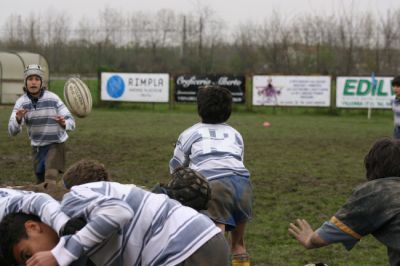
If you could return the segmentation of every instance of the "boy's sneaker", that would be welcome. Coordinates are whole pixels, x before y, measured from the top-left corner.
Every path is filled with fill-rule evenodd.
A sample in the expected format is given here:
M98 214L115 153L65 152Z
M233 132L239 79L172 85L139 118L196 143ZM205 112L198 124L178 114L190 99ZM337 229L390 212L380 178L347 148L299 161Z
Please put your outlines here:
M250 262L248 253L244 253L242 254L236 254L232 255L232 266L250 266Z

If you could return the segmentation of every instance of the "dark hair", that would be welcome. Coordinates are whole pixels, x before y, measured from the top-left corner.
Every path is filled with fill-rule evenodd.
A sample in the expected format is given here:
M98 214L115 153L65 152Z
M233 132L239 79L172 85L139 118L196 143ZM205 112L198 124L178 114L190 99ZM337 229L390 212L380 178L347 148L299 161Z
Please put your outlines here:
M83 159L70 166L62 177L65 186L68 190L73 186L92 182L103 181L110 181L110 176L106 169L104 165L95 160L87 159Z
M197 100L198 113L202 119L203 123L215 124L222 123L228 120L231 114L232 108L232 96L229 90L225 88L218 86L207 86L203 87L200 87L198 91Z
M395 139L384 138L379 140L375 142L367 154L364 159L364 163L366 171L366 179L371 180L388 177L400 177L400 141Z
M25 222L30 220L38 222L41 222L41 219L37 215L21 213L13 213L6 215L3 219L0 224L0 237L1 235L0 241L1 253L3 254L5 261L11 265L12 264L16 265L17 264L13 255L13 248L17 243L23 239L27 239L28 237L25 228Z
M400 76L396 76L391 82L392 87L396 86L400 86Z

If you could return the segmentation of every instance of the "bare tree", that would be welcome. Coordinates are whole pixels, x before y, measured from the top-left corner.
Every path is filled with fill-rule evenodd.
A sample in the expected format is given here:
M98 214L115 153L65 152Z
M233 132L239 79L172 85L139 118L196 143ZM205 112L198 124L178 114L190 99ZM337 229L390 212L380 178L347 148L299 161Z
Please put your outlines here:
M386 73L391 73L393 68L392 62L393 62L394 45L396 40L400 37L398 36L399 32L399 27L396 23L396 19L394 15L389 11L388 11L386 16L381 17L380 24L380 30L382 34L383 46L382 44L384 60L385 63L382 70ZM376 48L379 49L379 47Z
M25 30L23 26L22 19L21 15L15 15L13 14L8 17L5 23L5 39L8 44L8 46L19 48L24 44Z
M0 41L1 47L36 51L44 54L49 60L52 71L61 72L80 66L88 72L104 65L112 69L128 69L137 71L218 72L261 72L289 74L328 73L334 75L366 74L372 71L387 75L397 73L400 69L396 59L400 52L400 8L377 17L371 13L362 14L355 12L353 0L351 8L344 8L334 15L306 14L293 17L286 17L276 12L266 18L262 24L250 23L240 25L229 34L227 25L208 7L199 0L193 0L197 3L191 13L177 14L172 10L164 9L154 13L133 12L126 16L123 11L105 7L94 21L83 17L73 29L70 17L64 12L49 9L45 16L32 13L26 17L15 14L9 16L1 29L4 37Z
M76 36L78 40L81 45L87 46L96 42L98 37L97 34L98 29L97 29L95 24L90 20L85 17L84 17L79 20L77 27L75 31L76 32Z
M237 31L234 32L233 37L233 44L232 44L234 48L233 63L232 65L235 72L269 72L269 62L264 60L259 61L258 59L256 46L257 42L256 36L259 31L259 26L251 22L247 22L239 25Z
M38 48L37 47L41 39L41 38L40 17L36 17L34 13L31 13L27 19L25 23L27 32L27 42L32 49Z
M172 46L177 44L178 33L179 25L175 14L172 10L166 9L161 9L161 10L157 12L155 20L156 26L155 24L156 28L160 31L160 34L161 46L164 47L168 45Z
M343 55L341 59L343 63L343 67L340 67L340 72L344 74L349 75L354 71L354 43L357 37L356 35L357 33L356 17L353 11L353 8L346 10L343 6L343 15L339 19L337 26L338 48L339 48L338 55Z
M265 20L260 32L259 36L259 46L262 53L265 57L264 59L271 64L271 71L276 72L280 72L284 71L283 66L285 63L288 64L289 60L287 52L288 46L288 39L289 33L284 21L282 17L279 13L274 11L272 15L269 20Z
M129 35L128 45L131 46L138 47L145 44L145 38L146 34L145 30L148 26L149 21L148 20L148 15L143 13L144 12L135 12L131 14L130 14L127 19L128 37Z
M58 13L51 10L49 10L46 17L43 18L45 22L43 35L49 60L52 62L52 69L58 72L62 71L62 63L64 59L64 55L65 51L64 47L66 47L70 38L70 19L68 14L62 12Z
M53 9L48 9L45 14L42 18L42 22L44 26L41 34L43 41L44 45L52 45L60 43L66 44L70 39L71 29L70 16L66 13L61 11L57 11Z
M100 24L100 28L102 29L103 39L102 37L104 43L111 43L117 46L123 45L123 37L122 39L124 29L126 28L124 23L123 14L115 9L109 7L105 7L99 14Z

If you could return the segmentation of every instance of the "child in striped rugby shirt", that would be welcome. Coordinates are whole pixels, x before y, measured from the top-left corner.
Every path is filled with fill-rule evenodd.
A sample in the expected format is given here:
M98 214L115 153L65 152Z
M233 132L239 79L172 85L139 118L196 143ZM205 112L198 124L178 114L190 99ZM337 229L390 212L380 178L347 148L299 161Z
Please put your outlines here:
M34 170L38 184L43 182L47 179L53 180L57 179L59 173L64 171L66 158L66 154L65 143L69 137L66 131L75 129L75 120L61 99L55 94L47 90L44 86L44 71L40 65L32 64L34 65L28 65L24 72L24 85L23 89L25 93L17 100L11 114L8 126L9 135L14 136L20 133L23 124L26 124L32 148L33 161Z
M228 89L218 86L206 86L199 89L197 99L198 113L202 121L197 123L180 134L171 160L169 164L171 173L177 168L182 166L191 168L206 177L211 187L211 198L207 210L203 212L212 219L221 230L230 232L231 237L232 266L246 266L250 265L249 259L244 242L244 237L246 224L252 217L252 189L249 172L244 165L244 144L241 134L235 129L226 123L231 114L232 106L232 95Z
M57 234L62 232L66 225L70 222L70 218L60 210L60 204L58 202L48 195L43 193L36 193L29 191L18 190L9 188L0 188L0 221L2 221L4 217L17 216L23 216L36 221L40 221L40 229L46 231L52 231L52 238L57 244ZM72 264L69 266L85 266L89 265L86 257L83 256ZM16 264L1 255L6 252L0 251L0 265L5 265ZM7 241L6 235L2 234L1 241ZM43 251L47 248L43 245L38 245Z
M393 91L395 95L395 99L393 99L391 103L393 112L394 114L394 136L396 139L400 139L400 76L398 76L393 79L391 83Z
M73 186L70 192L65 195L61 203L61 210L71 217L83 217L88 223L74 235L60 237L57 245L51 245L51 250L35 252L35 249L26 250L26 243L35 246L39 243L47 246L55 232L40 232L32 238L28 238L24 241L18 241L25 232L19 232L15 239L1 244L6 245L6 250L15 250L12 255L18 263L25 263L29 265L68 265L83 254L87 254L95 265L181 265L198 265L221 266L228 265L228 249L226 241L220 229L207 217L190 208L186 207L162 194L154 194L133 185L123 185L118 183L102 181ZM9 228L17 222L12 218L0 224L0 230L6 238L10 233Z

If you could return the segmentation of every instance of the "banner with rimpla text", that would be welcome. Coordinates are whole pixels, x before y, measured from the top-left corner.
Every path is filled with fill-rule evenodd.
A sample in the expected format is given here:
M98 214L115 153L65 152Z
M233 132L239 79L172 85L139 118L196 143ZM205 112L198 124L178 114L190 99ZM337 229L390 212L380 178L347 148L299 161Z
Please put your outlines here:
M169 74L159 73L155 74L151 73L121 73L103 72L101 75L101 100L110 101L121 101L144 102L169 102Z
M394 97L391 86L392 77L375 77L337 77L336 86L336 106L340 108L378 108L382 109L387 108L391 108L391 101Z
M253 83L252 87L253 91L253 105L280 106L306 106L325 107L330 106L331 77L327 76L299 76L257 75L253 77Z
M232 96L233 102L238 103L245 103L245 76L227 75L193 75L187 74L185 75L179 75L175 77L175 102L193 102L197 101L197 92L200 86L216 85L221 86L227 88L231 92Z

